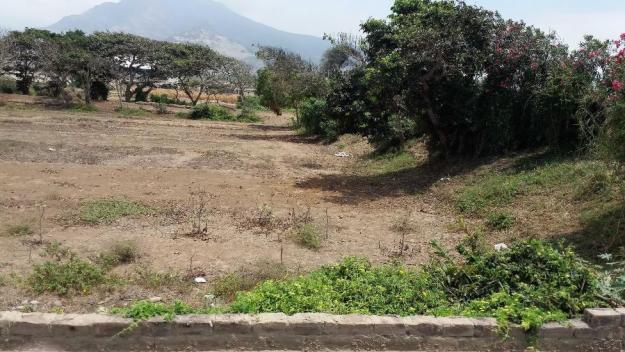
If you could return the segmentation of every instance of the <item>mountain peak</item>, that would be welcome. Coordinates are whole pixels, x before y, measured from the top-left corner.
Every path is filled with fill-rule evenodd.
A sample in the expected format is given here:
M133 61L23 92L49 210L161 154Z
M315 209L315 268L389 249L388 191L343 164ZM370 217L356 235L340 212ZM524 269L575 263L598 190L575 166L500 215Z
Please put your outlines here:
M220 52L249 62L254 60L255 45L265 45L281 47L299 54L303 57L314 62L319 62L325 50L329 47L328 43L316 37L285 32L257 22L236 13L223 4L213 0L185 0L183 6L179 0L123 0L117 3L110 2L101 4L80 15L67 16L47 29L57 32L79 29L89 33L97 31L110 31L125 32L159 40L185 41L205 44Z

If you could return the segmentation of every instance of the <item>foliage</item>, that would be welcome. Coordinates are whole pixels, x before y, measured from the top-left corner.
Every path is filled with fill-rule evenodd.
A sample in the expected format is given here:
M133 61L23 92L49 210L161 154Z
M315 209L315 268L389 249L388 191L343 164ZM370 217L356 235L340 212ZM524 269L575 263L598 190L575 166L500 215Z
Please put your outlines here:
M13 78L6 76L0 76L0 93L11 94L13 94L17 92L17 81Z
M260 47L256 56L264 62L265 67L259 70L256 91L261 100L262 104L278 115L282 115L282 110L287 107L293 107L298 108L301 102L310 97L322 97L326 90L326 82L316 66L296 54L288 52L280 48L266 47Z
M154 210L141 204L124 200L114 200L99 200L90 202L83 206L80 212L80 219L85 222L90 224L109 223L117 220L123 217L130 216L148 215L152 214Z
M58 244L54 244L45 249L44 254L52 259L40 264L35 265L32 273L28 280L29 285L36 293L40 294L46 292L55 293L59 295L78 294L87 294L92 289L108 280L104 269L78 257L72 251L62 248Z
M166 94L157 95L155 94L150 94L149 100L152 102L164 104L185 105L189 105L189 103L183 100L181 100L177 98L171 98Z
M111 314L117 314L122 315L127 318L131 318L136 321L140 321L159 316L164 318L168 321L172 321L176 315L182 315L196 313L198 312L190 306L183 302L176 300L172 304L156 303L145 301L139 301L126 308L116 308L111 310Z
M235 115L231 114L229 110L223 107L218 106L209 104L201 104L194 107L188 118L196 120L202 119L220 121L228 121L235 120Z
M514 216L508 213L504 212L490 212L487 217L487 225L491 228L497 230L505 230L510 228L514 225L515 221Z
M282 312L288 314L304 312L320 312L336 314L415 315L421 314L479 316L495 316L503 326L510 322L519 323L528 330L541 326L544 322L578 316L586 307L603 306L599 299L599 279L595 269L577 257L570 248L554 246L535 240L513 244L508 251L478 252L475 248L463 246L458 248L462 261L455 261L442 251L438 260L418 271L414 271L398 264L375 267L364 259L350 258L339 264L325 267L308 275L291 280L266 282L251 292L239 294L229 310L240 313Z
M237 119L241 121L257 122L261 120L260 119L255 112L262 109L262 105L260 105L260 100L256 97L246 97L236 105L241 111Z
M307 222L297 226L294 231L294 235L297 242L301 245L309 249L314 250L319 250L321 247L323 238L320 232L316 226L313 223Z
M260 283L269 280L279 280L287 278L287 272L286 268L283 264L265 260L255 262L251 265L243 267L216 280L213 284L213 291L214 295L227 301L231 301L235 298L237 293L250 290L254 288Z

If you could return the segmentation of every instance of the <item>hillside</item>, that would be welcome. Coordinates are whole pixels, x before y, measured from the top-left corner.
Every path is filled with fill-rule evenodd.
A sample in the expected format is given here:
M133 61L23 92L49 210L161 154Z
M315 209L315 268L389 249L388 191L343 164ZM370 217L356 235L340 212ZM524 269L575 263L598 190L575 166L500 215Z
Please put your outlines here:
M320 38L281 31L254 21L238 14L229 9L224 5L211 0L187 0L182 7L180 2L175 0L123 0L118 3L103 3L80 15L67 16L47 29L60 32L77 29L90 33L96 31L122 31L158 40L183 41L206 44L224 54L235 57L255 64L254 54L256 45L267 45L281 47L291 50L317 63L329 45Z

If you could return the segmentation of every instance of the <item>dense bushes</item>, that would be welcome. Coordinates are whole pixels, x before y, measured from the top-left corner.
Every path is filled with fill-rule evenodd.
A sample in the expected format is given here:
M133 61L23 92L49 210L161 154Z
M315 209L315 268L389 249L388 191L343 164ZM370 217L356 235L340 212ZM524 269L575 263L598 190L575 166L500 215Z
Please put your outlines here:
M241 114L237 115L232 114L229 109L219 106L207 104L197 104L188 116L191 119L197 120L202 119L217 121L227 121L250 122L256 122L261 121L254 112L247 109L243 109Z
M4 76L0 76L0 93L11 94L13 94L17 92L17 83L15 79L10 77Z
M414 137L427 136L432 149L447 155L484 155L547 146L563 149L586 148L595 142L607 118L606 113L614 100L611 91L623 88L623 48L625 43L602 41L587 37L579 50L571 52L555 36L518 22L504 20L496 13L458 1L404 0L395 2L388 20L369 20L362 25L365 37L359 48L366 59L350 69L336 71L330 77L331 91L326 97L328 115L339 132L358 132L367 136L381 148L401 144Z
M501 251L485 251L480 249L476 241L458 248L462 260L458 262L442 252L435 262L416 271L398 264L375 267L364 259L350 258L339 264L325 267L308 275L292 280L266 282L251 292L239 294L230 311L244 313L279 312L290 314L302 312L322 312L340 314L357 313L383 315L400 315L431 314L443 316L459 315L468 316L494 316L503 324L510 322L520 323L527 329L535 328L547 321L563 319L581 314L585 308L601 306L599 276L592 267L577 257L570 248L549 245L540 241L533 240L512 245L510 249Z

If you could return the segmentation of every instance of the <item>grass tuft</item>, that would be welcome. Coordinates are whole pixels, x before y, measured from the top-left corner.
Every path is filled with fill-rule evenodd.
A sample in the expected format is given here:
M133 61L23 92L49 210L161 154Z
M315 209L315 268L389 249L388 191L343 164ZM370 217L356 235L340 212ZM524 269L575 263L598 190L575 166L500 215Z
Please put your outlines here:
M294 231L294 235L297 243L309 249L314 250L319 250L321 247L323 238L320 232L314 224L310 223L304 223L296 227Z

